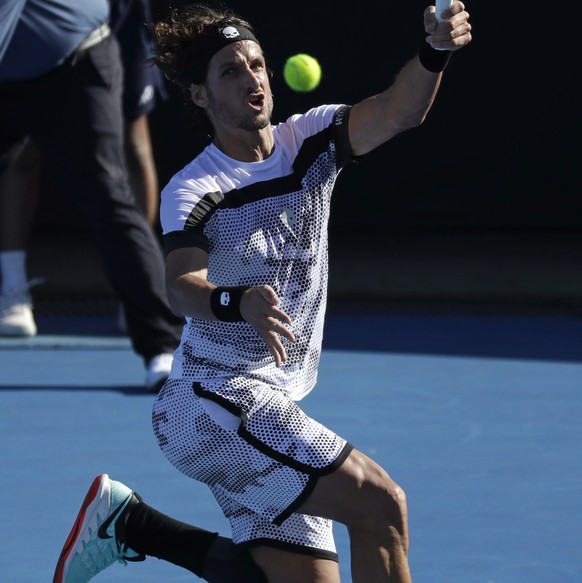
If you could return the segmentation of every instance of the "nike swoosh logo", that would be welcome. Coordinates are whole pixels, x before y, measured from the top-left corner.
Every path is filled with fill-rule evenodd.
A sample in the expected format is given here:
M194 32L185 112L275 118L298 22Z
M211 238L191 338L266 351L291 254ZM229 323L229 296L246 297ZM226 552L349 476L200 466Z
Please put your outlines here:
M98 537L102 539L108 539L113 538L112 535L108 535L107 530L111 524L117 517L126 507L128 502L131 498L132 494L130 494L126 500L121 504L118 507L113 513L109 515L107 519L102 523L98 529Z

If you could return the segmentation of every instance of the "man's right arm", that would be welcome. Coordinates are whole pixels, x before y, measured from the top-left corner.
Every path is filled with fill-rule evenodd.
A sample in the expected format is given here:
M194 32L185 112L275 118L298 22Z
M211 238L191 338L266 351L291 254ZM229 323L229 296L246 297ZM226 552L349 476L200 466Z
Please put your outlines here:
M177 315L208 320L219 320L212 308L211 296L218 286L208 280L208 253L197 247L185 247L173 250L166 256L166 285L168 298L171 308ZM295 336L289 327L291 323L289 316L278 307L279 299L274 290L268 284L249 288L241 295L239 308L242 318L254 328L264 340L279 368L287 359L286 351L281 339L281 335L294 343Z
M213 314L210 307L210 295L216 286L207 281L208 261L208 255L204 250L194 247L185 247L171 251L166 258L166 284L168 300L173 311L179 316L184 316L210 320L216 319Z

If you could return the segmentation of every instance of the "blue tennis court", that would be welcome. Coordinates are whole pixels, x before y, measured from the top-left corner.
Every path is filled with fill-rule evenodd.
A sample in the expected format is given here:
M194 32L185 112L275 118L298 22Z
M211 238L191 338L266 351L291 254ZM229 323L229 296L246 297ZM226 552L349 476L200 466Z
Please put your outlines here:
M379 461L406 490L410 504L411 562L414 583L581 583L582 571L582 321L569 316L476 315L380 312L330 315L318 386L302 405L311 414L350 440L354 445ZM138 491L146 501L169 515L226 534L229 526L205 487L179 474L160 453L151 430L150 413L154 397L143 392L143 367L126 338L115 332L114 320L81 318L53 320L38 321L43 333L32 340L0 339L0 418L3 518L0 570L2 583L35 583L51 581L55 562L93 476L105 472ZM196 578L189 572L151 558L142 563L113 566L94 579L103 582L191 582ZM344 582L350 582L346 531L338 525L336 533Z

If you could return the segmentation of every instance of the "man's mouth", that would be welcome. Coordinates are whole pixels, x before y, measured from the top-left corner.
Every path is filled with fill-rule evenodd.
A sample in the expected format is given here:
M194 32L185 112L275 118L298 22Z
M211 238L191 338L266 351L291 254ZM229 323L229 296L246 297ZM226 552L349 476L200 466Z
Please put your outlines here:
M264 105L264 96L261 92L261 94L253 95L250 98L248 102L251 107L255 110L259 111L263 109Z

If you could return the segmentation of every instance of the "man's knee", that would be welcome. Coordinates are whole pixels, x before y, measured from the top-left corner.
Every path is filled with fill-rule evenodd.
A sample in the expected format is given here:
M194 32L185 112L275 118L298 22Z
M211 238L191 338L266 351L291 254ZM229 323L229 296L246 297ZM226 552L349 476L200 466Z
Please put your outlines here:
M406 493L377 463L361 452L353 450L341 466L330 475L320 478L312 494L300 509L302 513L325 517L343 523L350 529L365 531L385 532L390 526L394 526L401 533L406 533L407 517Z
M405 491L377 464L365 456L363 456L355 462L359 464L357 471L360 502L358 506L358 513L354 516L353 524L349 524L348 527L377 528L383 530L388 527L394 527L402 533L407 522L407 501Z
M406 495L403 489L388 477L381 483L374 482L371 488L373 492L365 506L367 512L361 517L369 524L376 524L381 528L388 526L395 526L400 532L407 518L407 506Z

